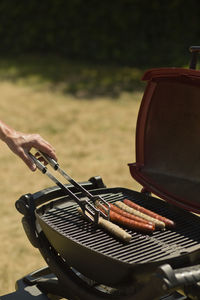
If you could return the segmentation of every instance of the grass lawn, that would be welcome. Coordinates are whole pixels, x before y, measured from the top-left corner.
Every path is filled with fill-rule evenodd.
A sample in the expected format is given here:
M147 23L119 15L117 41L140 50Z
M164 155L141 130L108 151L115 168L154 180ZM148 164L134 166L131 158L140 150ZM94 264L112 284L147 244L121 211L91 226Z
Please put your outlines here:
M42 57L23 57L16 59L9 58L0 59L0 83L1 99L0 103L1 119L19 131L39 133L55 147L60 164L75 180L84 181L95 175L100 175L108 187L121 186L138 190L142 188L130 177L127 163L135 161L135 128L138 111L143 92L144 86L140 81L143 71L132 68L109 66L97 66L80 63L69 63L60 58ZM33 248L26 237L21 225L21 216L15 209L14 203L22 194L35 192L49 186L54 185L48 179L38 171L31 173L21 160L11 153L5 145L1 142L1 167L0 178L1 182L0 189L1 194L0 227L0 295L12 292L17 279L32 271L45 265L45 264L37 249Z

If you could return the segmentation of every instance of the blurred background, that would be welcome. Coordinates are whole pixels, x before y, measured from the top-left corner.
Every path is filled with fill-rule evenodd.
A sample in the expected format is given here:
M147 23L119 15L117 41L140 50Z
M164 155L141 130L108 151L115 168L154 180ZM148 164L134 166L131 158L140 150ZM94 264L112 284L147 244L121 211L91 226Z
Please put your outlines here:
M117 0L113 1L81 0L31 0L27 1L23 0L0 0L0 105L1 119L17 130L29 133L39 133L55 147L60 165L76 180L85 181L93 176L100 175L108 187L120 186L140 190L141 188L130 176L127 164L135 161L135 132L138 110L145 86L141 79L145 69L157 67L188 67L190 56L188 49L190 45L199 45L200 33L200 2L196 0L170 0L166 1L152 0ZM52 185L48 178L37 172L31 173L21 160L11 153L5 145L1 143L0 157L1 161L0 188L0 295L14 291L15 281L30 272L45 265L37 250L30 245L21 226L21 217L13 205L22 194L35 192Z

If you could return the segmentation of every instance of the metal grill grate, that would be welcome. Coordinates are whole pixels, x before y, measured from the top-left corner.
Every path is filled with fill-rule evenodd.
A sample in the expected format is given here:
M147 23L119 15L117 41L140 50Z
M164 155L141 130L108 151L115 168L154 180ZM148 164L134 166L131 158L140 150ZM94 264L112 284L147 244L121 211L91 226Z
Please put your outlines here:
M101 195L106 200L112 203L127 198L141 205L175 221L176 225L174 230L156 231L151 235L143 234L127 230L132 236L132 241L128 244L124 244L112 237L101 229L95 227L95 226L80 218L77 212L77 205L68 201L60 204L55 201L53 207L45 210L41 217L49 226L63 235L91 249L100 253L128 263L144 263L152 261L158 261L178 256L195 250L200 248L200 222L197 216L190 213L175 209L171 207L166 203L153 197L148 198L141 194L130 190L118 188L106 189Z

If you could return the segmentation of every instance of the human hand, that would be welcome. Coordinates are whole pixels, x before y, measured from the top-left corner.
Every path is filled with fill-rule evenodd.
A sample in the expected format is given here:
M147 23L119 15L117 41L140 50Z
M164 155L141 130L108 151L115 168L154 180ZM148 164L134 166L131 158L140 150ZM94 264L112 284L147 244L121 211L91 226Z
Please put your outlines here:
M58 160L57 159L54 148L45 140L38 134L27 134L13 130L9 133L9 134L4 140L5 142L12 151L13 152L21 158L30 169L30 170L34 171L36 170L36 166L35 164L28 154L31 149L32 148L36 148L34 149L39 150L45 153L52 158L56 160Z

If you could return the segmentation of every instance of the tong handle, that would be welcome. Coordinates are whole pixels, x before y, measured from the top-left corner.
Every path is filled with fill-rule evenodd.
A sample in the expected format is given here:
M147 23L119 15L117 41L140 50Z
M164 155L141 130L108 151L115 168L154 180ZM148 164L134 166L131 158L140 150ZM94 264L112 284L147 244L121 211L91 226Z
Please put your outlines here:
M29 152L30 153L28 153L31 158L35 164L38 169L44 174L47 172L47 167L44 166L33 154Z
M59 167L59 165L57 161L56 161L46 154L40 151L38 151L43 157L51 166L54 170L57 170Z
M41 155L46 161L46 162L50 164L55 171L57 171L66 179L80 191L87 197L94 202L98 200L98 201L102 202L105 208L106 213L105 213L101 211L100 213L104 218L109 219L110 207L110 206L107 201L106 201L101 197L98 195L99 196L94 196L83 187L70 176L62 169L60 168L59 164L55 160L51 158L46 154L40 151L38 151Z
M92 223L98 224L100 214L102 214L102 212L100 211L86 200L80 200L68 187L63 184L54 176L49 172L47 167L42 164L33 154L29 152L29 155L36 165L39 170L44 174L45 174L55 183L79 205L83 212L85 216L88 220L94 222Z
M90 199L94 198L92 197L94 196L85 189L77 182L71 177L63 170L60 168L59 164L55 160L51 158L46 154L40 151L37 152L41 154L41 156L47 161L45 162L49 163L54 170L57 171L66 179L80 191L86 196Z

